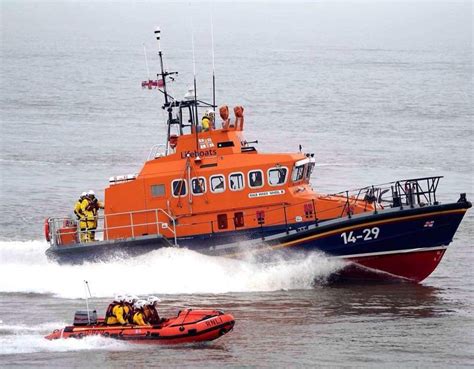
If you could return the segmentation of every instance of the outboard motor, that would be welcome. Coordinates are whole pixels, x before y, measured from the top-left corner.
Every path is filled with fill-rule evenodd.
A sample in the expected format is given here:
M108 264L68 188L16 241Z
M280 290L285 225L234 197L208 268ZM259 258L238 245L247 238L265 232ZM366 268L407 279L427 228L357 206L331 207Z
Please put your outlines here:
M74 317L73 325L75 326L79 326L96 325L97 323L97 314L96 310L91 311L91 310L87 311L76 311Z

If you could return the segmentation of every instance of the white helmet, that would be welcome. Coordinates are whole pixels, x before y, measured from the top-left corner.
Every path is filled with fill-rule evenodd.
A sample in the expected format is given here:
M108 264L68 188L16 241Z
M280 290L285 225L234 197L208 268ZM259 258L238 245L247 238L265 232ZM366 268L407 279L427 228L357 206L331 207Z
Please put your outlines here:
M147 299L147 304L150 305L156 306L160 301L161 303L161 299L157 298L159 297L153 296L149 296Z
M135 302L133 306L134 306L134 308L138 309L142 309L147 303L147 301L143 300L139 300Z
M127 295L125 298L125 302L130 303L128 304L133 304L139 300L139 298L137 296L133 295Z
M87 193L87 195L91 196L95 196L95 192L93 190L89 190Z
M81 193L81 197L83 197L87 196L87 191L86 193L85 191Z
M215 115L215 113L213 109L207 109L205 113L207 115L205 116Z
M115 302L123 302L125 298L125 296L123 295L116 295L114 299Z

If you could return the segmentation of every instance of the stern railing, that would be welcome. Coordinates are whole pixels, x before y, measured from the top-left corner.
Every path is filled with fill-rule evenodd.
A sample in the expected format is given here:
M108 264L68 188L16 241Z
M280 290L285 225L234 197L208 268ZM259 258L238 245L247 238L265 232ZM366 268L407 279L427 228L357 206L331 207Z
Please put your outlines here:
M96 216L97 228L81 230L80 221L69 217L59 217L49 218L48 221L50 236L50 243L55 245L64 244L64 239L68 239L68 243L82 243L91 242L90 237L92 231L95 236L95 241L110 240L109 232L119 230L128 230L132 239L140 236L149 235L160 235L167 239L163 234L163 229L167 230L171 233L173 240L173 245L177 247L176 219L167 212L160 208L127 212L122 212ZM127 218L125 224L110 226L107 223L114 223L110 218L117 217ZM139 227L151 227L155 232L138 235L136 231ZM152 221L136 221L137 216L144 216ZM120 239L115 237L112 239Z

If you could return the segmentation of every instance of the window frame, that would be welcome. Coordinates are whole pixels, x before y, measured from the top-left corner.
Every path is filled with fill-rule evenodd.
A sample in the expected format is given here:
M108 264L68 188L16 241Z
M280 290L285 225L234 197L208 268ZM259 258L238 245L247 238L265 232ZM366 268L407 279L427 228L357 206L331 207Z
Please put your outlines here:
M191 179L191 183L190 188L191 186L191 192L193 196L200 196L204 195L207 191L207 186L206 177L202 176L197 176L199 177L192 177ZM194 192L193 181L196 179L203 179L204 181L204 191L200 193L196 193Z
M268 185L273 187L282 186L286 184L288 180L288 174L289 172L288 167L284 166L279 166L277 167L272 167L267 170L267 183ZM278 170L280 169L285 169L286 171L285 180L283 183L275 184L271 184L270 181L270 176L269 172L272 170Z
M233 172L228 175L229 187L229 189L234 192L236 192L243 191L245 188L245 176L243 172ZM242 187L238 189L232 189L231 184L231 176L233 175L241 175L242 177Z
M263 170L259 169L254 169L256 170L251 170L247 173L247 177L248 183L249 188L254 189L256 189L264 187L265 183L265 178ZM262 180L262 184L259 186L253 186L251 185L250 174L254 172L260 172L261 174Z
M151 198L153 199L162 197L166 197L166 188L165 184L151 184L150 189ZM156 195L154 195L154 190L152 189L156 187L161 187L163 190L162 194Z
M174 179L176 180L172 180L171 185L171 193L174 198L180 198L186 196L188 193L188 185L186 180L184 179ZM173 184L178 181L182 181L184 184L184 194L175 195L174 189L174 185Z
M299 182L306 179L306 172L308 163L303 163L305 164L296 165L296 164L294 165L291 178L292 182ZM302 176L298 179L293 177L297 173L297 169L299 172L299 168L302 168L301 175Z
M211 175L209 178L209 188L211 193L215 194L224 193L226 190L226 179L225 175L221 174L214 174L216 175ZM222 177L223 179L223 186L222 190L217 191L213 190L212 185L212 179L215 177Z

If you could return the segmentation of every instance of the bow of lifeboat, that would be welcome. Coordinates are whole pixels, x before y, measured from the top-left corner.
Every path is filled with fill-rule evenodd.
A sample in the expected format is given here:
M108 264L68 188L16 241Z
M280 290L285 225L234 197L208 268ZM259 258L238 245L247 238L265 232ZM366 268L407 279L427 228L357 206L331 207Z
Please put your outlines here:
M170 344L210 341L214 340L231 331L235 323L234 317L219 310L198 310L186 309L179 312L176 317L163 319L161 324L157 325L138 326L134 325L120 326L108 326L102 323L98 323L93 325L73 326L68 326L62 329L57 329L44 338L51 340L65 338L83 338L87 336L101 336L139 343Z

